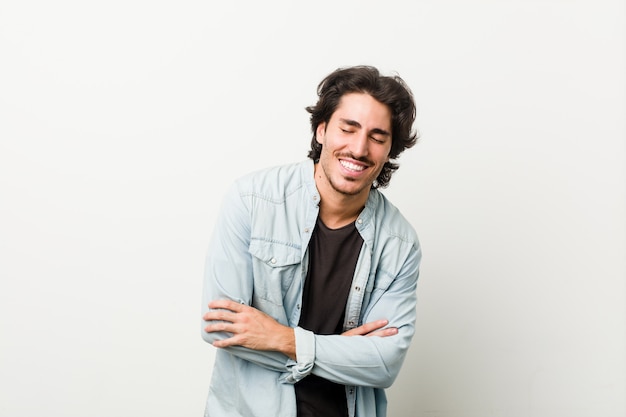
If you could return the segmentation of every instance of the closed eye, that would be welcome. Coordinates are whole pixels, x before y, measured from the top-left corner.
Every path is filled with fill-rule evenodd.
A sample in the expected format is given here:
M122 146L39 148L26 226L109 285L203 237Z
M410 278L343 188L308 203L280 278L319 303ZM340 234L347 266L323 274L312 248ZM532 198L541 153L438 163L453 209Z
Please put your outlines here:
M370 136L371 139L375 142L379 144L381 144L385 143L385 140L383 140L373 136Z

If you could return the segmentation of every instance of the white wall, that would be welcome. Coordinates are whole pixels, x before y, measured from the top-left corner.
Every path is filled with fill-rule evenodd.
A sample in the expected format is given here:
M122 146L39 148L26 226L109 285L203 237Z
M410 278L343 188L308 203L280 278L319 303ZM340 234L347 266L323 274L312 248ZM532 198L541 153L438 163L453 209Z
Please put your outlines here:
M222 192L232 179L251 169L305 158L310 136L305 106L314 103L316 83L338 66L366 63L399 73L412 86L418 102L421 142L400 159L401 167L386 192L417 228L424 248L416 338L399 379L389 392L391 417L621 417L625 416L626 240L625 62L624 1L535 1L372 1L272 2L140 1L85 2L3 1L0 6L0 364L0 416L199 416L203 410L214 350L200 340L198 319L203 258Z

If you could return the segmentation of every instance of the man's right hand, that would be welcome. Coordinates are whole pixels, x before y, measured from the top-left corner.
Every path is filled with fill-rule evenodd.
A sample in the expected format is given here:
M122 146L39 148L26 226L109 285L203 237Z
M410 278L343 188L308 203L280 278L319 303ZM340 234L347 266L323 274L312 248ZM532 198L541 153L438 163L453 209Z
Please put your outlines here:
M396 335L398 333L398 329L394 327L384 328L388 324L388 320L383 319L364 324L360 326L342 333L343 336L373 336L384 337Z

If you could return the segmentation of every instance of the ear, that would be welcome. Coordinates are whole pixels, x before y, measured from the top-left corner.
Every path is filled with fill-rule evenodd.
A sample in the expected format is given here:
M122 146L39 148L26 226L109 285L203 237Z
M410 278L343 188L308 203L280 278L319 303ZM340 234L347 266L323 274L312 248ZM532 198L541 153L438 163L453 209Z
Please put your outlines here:
M323 122L319 124L318 125L316 131L316 141L321 145L323 145L324 138L326 130L326 124L327 123Z

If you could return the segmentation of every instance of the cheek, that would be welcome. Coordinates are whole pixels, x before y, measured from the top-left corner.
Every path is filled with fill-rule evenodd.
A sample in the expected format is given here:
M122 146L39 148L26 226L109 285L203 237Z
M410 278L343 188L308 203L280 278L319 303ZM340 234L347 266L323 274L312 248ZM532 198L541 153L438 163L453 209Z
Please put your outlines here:
M382 162L380 163L385 163L389 161L390 159L390 154L391 150L389 149L381 149L379 154L378 155L377 160L380 161Z
M385 154L386 156L385 162L387 162L391 159L390 156L392 149L391 145L390 145Z

